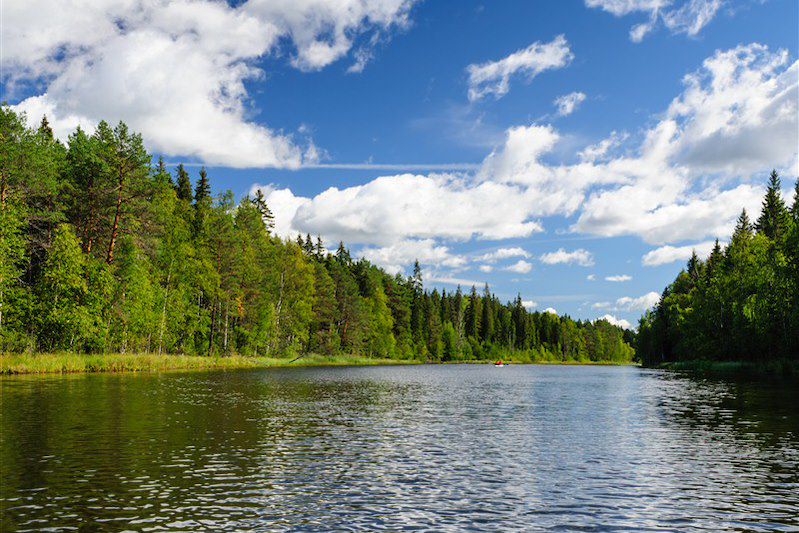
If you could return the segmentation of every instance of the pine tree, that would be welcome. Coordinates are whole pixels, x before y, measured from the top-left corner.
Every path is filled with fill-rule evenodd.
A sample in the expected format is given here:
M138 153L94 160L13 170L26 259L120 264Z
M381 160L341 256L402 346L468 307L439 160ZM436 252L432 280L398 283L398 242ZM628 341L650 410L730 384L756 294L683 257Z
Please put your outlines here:
M796 179L795 187L792 206L791 207L791 212L793 219L795 223L799 224L799 178Z
M191 180L182 163L176 167L176 194L179 199L189 202L192 200L192 193Z
M788 212L781 194L781 182L776 170L773 170L770 176L766 195L763 201L761 214L755 226L758 233L762 233L774 242L780 242L784 236L787 229Z
M126 124L121 121L113 130L104 122L100 122L95 134L101 147L101 156L104 160L110 174L114 191L113 206L111 210L111 229L106 258L108 264L113 263L116 244L120 234L124 230L132 211L131 204L135 199L140 199L145 196L148 183L150 156L146 151L140 134L130 132Z
M267 204L264 193L261 189L257 189L254 197L252 200L253 205L255 205L260 212L268 233L271 234L274 230L275 225L274 220L274 216Z

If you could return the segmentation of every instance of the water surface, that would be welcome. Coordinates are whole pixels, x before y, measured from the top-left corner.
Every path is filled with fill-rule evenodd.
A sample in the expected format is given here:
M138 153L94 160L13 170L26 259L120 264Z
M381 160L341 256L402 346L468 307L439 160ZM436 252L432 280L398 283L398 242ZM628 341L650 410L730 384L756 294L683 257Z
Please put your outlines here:
M710 381L630 367L472 366L443 366L279 369L229 372L0 378L0 526L3 531L51 529L122 530L474 530L771 530L799 531L799 393L795 384Z

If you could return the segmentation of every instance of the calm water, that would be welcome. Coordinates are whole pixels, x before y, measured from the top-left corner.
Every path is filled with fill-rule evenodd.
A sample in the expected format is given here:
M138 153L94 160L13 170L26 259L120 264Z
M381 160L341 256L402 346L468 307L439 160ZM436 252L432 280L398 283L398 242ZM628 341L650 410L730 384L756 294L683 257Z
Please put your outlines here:
M125 530L456 530L618 529L693 530L799 530L799 392L796 385L706 381L632 368L517 366L460 366L294 369L158 375L97 375L43 378L1 378L0 506L2 531L42 529Z

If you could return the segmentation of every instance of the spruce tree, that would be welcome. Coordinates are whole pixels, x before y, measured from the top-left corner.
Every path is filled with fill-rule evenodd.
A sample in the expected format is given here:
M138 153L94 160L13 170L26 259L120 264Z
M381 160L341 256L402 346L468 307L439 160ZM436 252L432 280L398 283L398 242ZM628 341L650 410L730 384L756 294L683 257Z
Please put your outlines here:
M467 337L477 339L479 334L479 314L480 310L479 305L479 296L478 298L476 287L472 285L469 301L466 312L465 321L465 332Z
M780 178L774 169L770 176L766 195L763 201L761 214L755 226L757 232L765 235L773 241L780 242L784 236L787 228L788 212L781 195L781 187Z
M158 162L156 168L154 172L154 180L157 186L164 186L175 187L171 176L167 170L166 165L164 161L162 156L159 156Z
M413 268L413 272L411 280L411 285L415 293L420 294L422 291L423 284L422 273L420 265L418 260L415 260Z
M493 313L492 298L488 284L486 282L484 289L481 318L480 323L480 337L483 343L487 344L491 342L493 335Z
M747 240L752 237L753 228L745 208L744 208L738 218L736 224L732 237L733 241L741 240L742 239Z
M211 195L211 188L205 167L202 167L199 173L200 176L195 189L194 198L195 205L200 205L210 201Z
M54 133L50 125L46 115L43 115L38 131L42 135L49 140L54 140Z
M190 178L182 163L176 167L176 194L179 199L189 202L192 200L192 190Z
M315 252L317 259L321 261L324 257L325 249L320 235L317 235L316 243L315 248Z

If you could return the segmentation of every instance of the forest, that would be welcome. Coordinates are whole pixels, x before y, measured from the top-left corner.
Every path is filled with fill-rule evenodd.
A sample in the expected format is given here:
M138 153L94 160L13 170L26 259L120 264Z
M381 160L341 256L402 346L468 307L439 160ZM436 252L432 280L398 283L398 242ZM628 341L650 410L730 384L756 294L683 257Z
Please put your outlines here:
M799 360L799 179L796 183L791 208L787 206L781 192L781 181L777 173L772 171L759 218L753 223L744 209L740 215L729 243L723 247L717 241L707 260L701 260L694 252L686 267L663 292L659 304L641 318L636 341L637 356L647 365L689 360L763 362Z
M625 362L633 358L633 334L603 320L581 321L545 312L528 312L520 298L502 303L487 287L442 291L425 289L418 262L411 276L392 275L365 260L354 258L342 242L335 251L326 249L323 239L308 235L286 240L274 234L273 216L261 192L237 200L230 191L214 196L206 169L200 169L195 182L182 164L171 173L161 158L154 164L141 136L120 122L115 128L102 121L91 134L77 128L65 144L56 139L45 117L37 128L27 127L26 117L3 105L0 115L0 352L136 353L292 357L306 353L436 361L477 360L512 356L518 360Z

